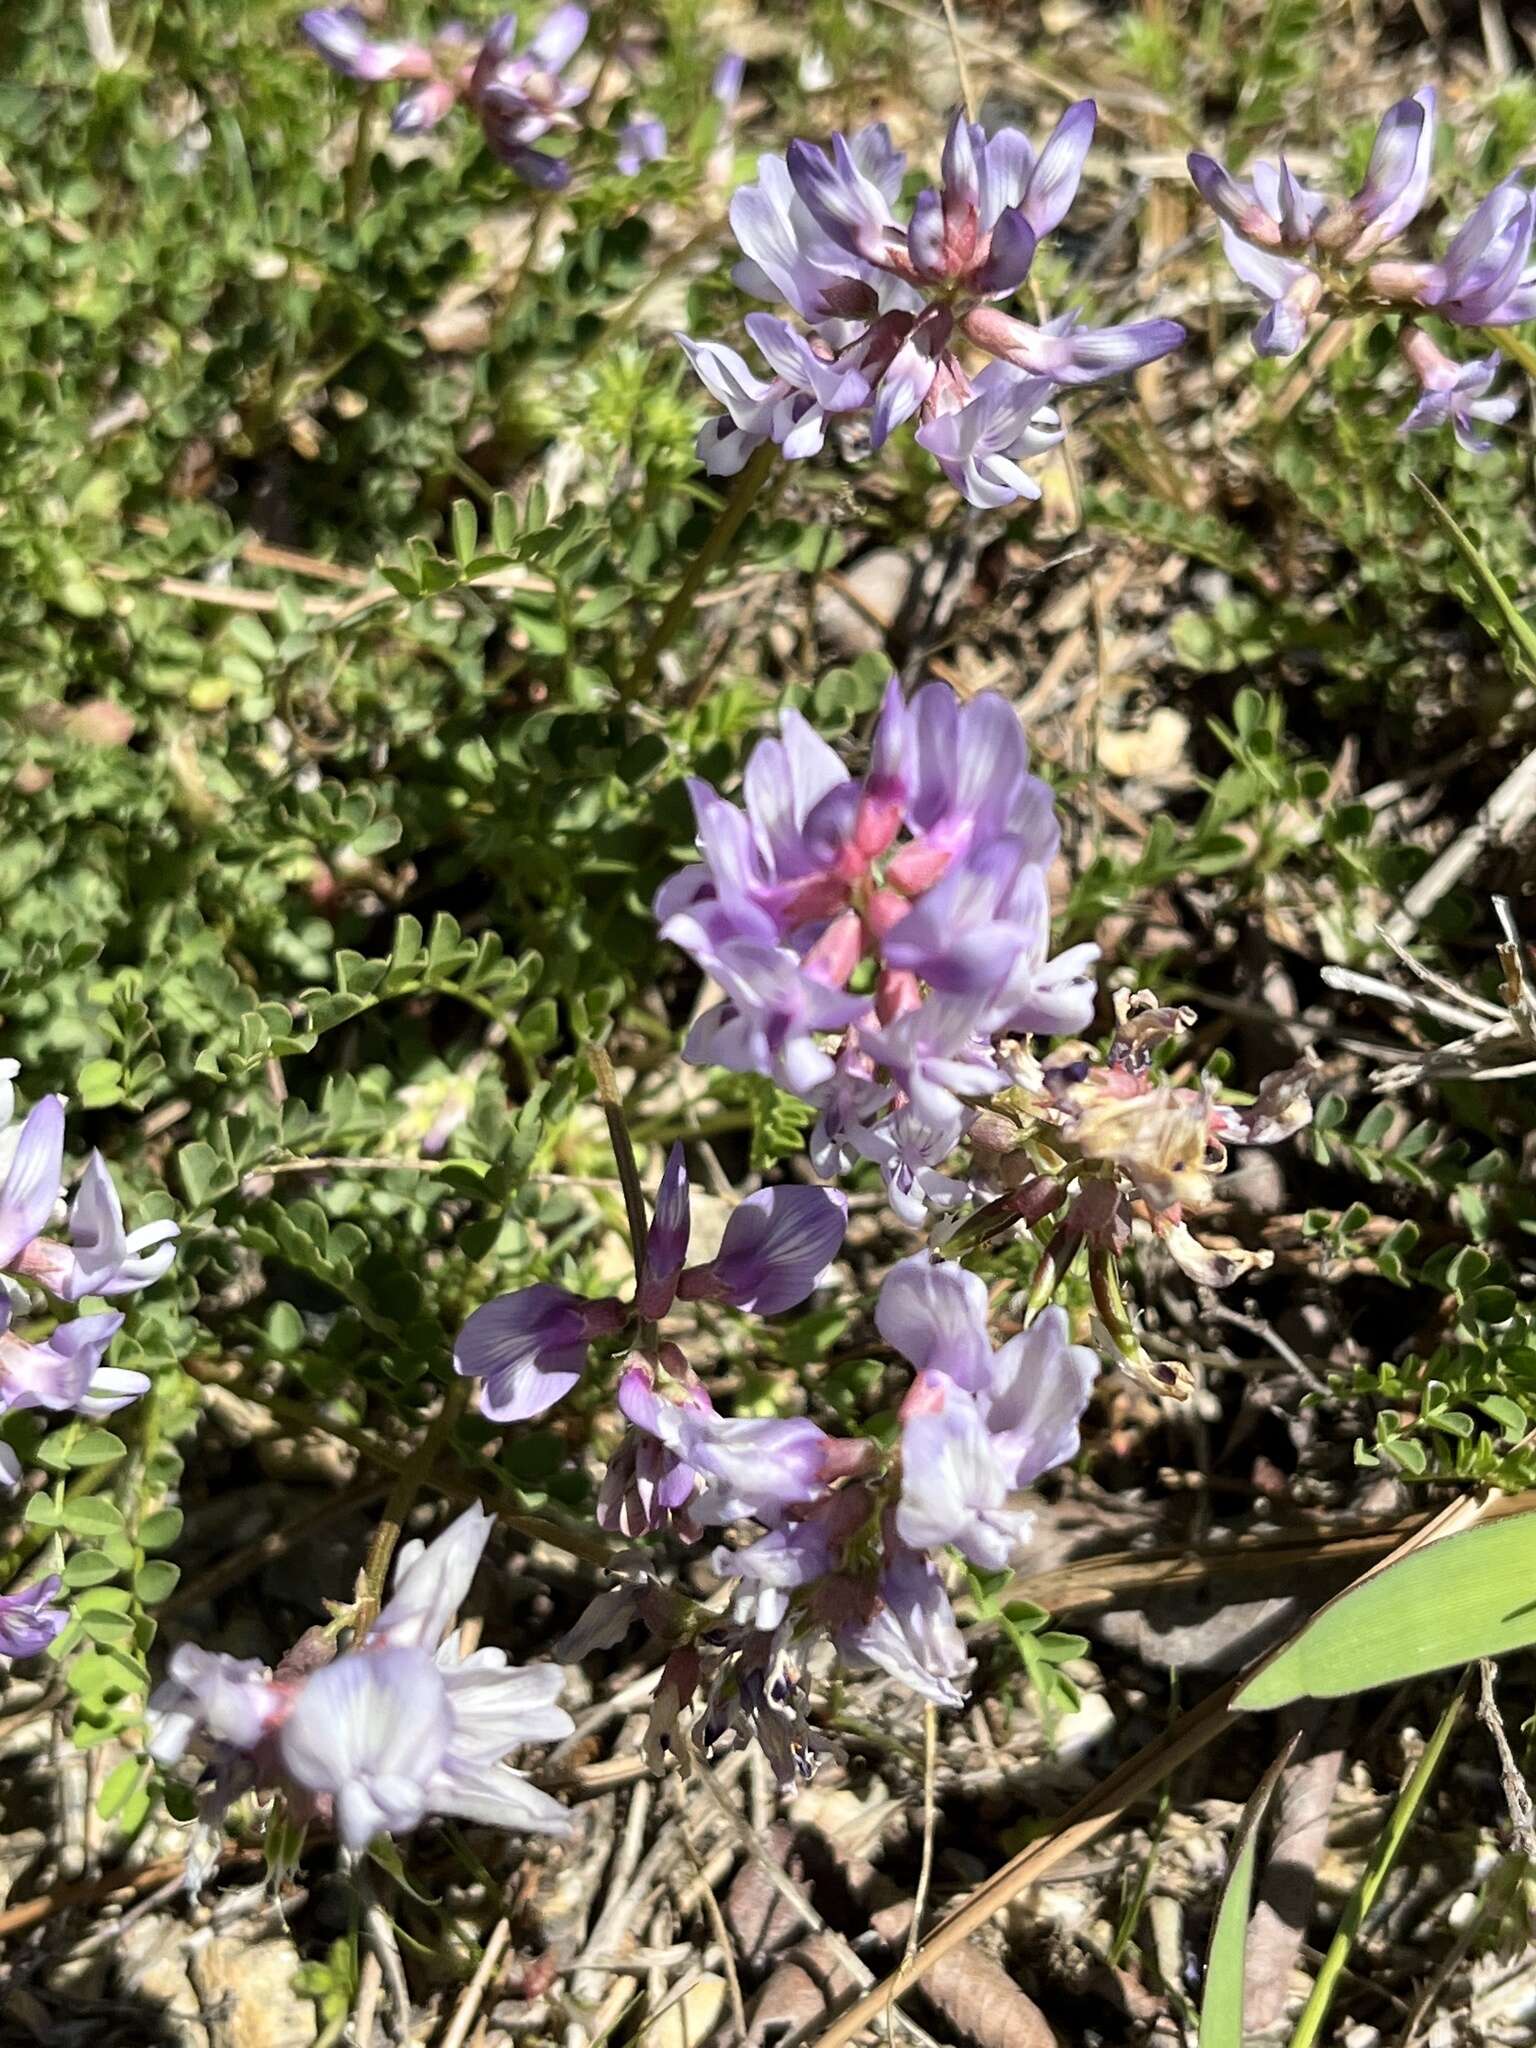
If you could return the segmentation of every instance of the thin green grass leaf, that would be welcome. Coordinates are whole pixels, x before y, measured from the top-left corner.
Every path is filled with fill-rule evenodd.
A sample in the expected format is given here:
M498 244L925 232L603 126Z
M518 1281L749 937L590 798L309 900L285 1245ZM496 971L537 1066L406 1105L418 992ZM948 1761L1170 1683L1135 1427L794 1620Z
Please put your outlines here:
M1277 1785L1300 1740L1299 1733L1293 1736L1262 1778L1244 1810L1233 1838L1229 1868L1211 1934L1199 2023L1198 2048L1243 2048L1246 1943L1259 1834Z
M1536 1514L1529 1511L1450 1535L1374 1572L1336 1598L1240 1688L1234 1703L1241 1710L1267 1710L1304 1698L1336 1698L1470 1663L1482 1657L1503 1657L1536 1641Z
M1511 599L1502 582L1476 544L1420 477L1414 474L1412 481L1430 509L1437 523L1458 551L1508 629L1524 658L1527 672L1536 677L1536 630Z
M1468 1673L1445 1709L1403 1791L1340 1920L1290 2042L1292 2048L1312 2048L1320 2037L1337 1985L1361 1927L1404 1844L1443 1757L1449 1738L1463 1708Z

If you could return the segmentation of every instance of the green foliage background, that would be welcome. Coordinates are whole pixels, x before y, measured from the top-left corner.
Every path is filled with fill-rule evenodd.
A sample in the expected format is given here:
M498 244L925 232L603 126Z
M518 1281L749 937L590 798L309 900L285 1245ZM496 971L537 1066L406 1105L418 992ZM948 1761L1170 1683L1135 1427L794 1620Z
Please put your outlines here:
M773 642L768 623L812 610L819 580L871 546L968 545L973 525L909 449L845 474L834 456L787 476L747 527L723 630L707 607L655 689L630 702L623 679L718 508L691 452L706 409L664 327L731 334L743 303L728 281L708 10L683 0L598 23L650 40L645 100L667 118L674 154L626 181L597 137L552 257L528 252L545 214L457 121L425 152L377 152L352 179L351 90L326 75L272 0L190 0L120 12L115 68L91 52L80 7L42 0L0 33L0 216L10 271L0 302L0 787L0 1049L75 1104L72 1144L105 1150L136 1221L174 1213L186 1234L173 1276L135 1309L115 1357L155 1375L155 1397L108 1428L17 1418L6 1433L49 1480L28 1498L12 1571L67 1539L77 1619L61 1646L83 1743L118 1736L139 1717L205 1382L222 1382L395 1454L442 1386L462 1316L489 1293L544 1277L585 1285L611 1257L620 1211L582 1045L618 1032L636 1077L628 1111L643 1148L690 1130L742 1141L751 1171L796 1151L806 1119L772 1091L721 1076L679 1094L675 1051L693 987L657 939L647 904L692 837L683 777L731 785L749 741L787 701L856 750L889 668L880 653L839 668ZM1286 367L1252 364L1201 248L1182 282L1206 329L1156 419L1114 402L1082 422L1084 542L1183 559L1145 690L1191 713L1198 774L1136 845L1098 829L1093 762L1048 755L1074 830L1068 938L1114 927L1109 978L1182 996L1223 984L1210 933L1306 929L1315 958L1361 964L1377 952L1373 922L1427 864L1435 836L1379 830L1363 786L1460 756L1448 829L1466 820L1530 741L1533 673L1519 618L1533 553L1524 430L1483 463L1395 435L1390 336L1367 326L1286 406ZM1357 1257L1380 1188L1395 1234L1368 1239L1376 1286L1448 1299L1441 1334L1339 1372L1341 1426L1409 1476L1535 1480L1536 1318L1529 1301L1528 1092L1444 1089L1389 1136L1356 1077L1318 1117L1307 1230L1336 1260ZM1229 121L1239 156L1284 121L1330 136L1316 4L1276 0L1240 61L1221 9L1114 18L1093 59L1106 79L1151 81L1163 141ZM916 62L899 15L779 8L755 127L738 156L902 100ZM1442 187L1461 200L1519 161L1536 137L1536 90L1518 76L1477 88L1442 141ZM583 1503L567 1440L545 1430L503 1447L495 1480L519 1511L561 1513ZM1495 984L1481 889L1447 896L1425 930L1431 956L1485 990ZM1039 649L1029 611L975 627L975 644L1026 688ZM490 313L477 346L434 348L423 328L461 288ZM832 1340L812 1323L779 1336L754 1400ZM1453 545L1411 484L1417 469L1473 538L1480 571ZM103 1806L128 1829L149 1810L144 1774L132 1763ZM790 47L809 32L828 58L833 91L804 84ZM1147 943L1154 906L1200 894L1172 942ZM1065 301L1106 295L1053 252L1045 273ZM1028 509L981 529L998 548L1037 545ZM1039 1612L1005 1617L1043 1671ZM856 1407L866 1382L835 1367L826 1399ZM472 1458L488 1434L469 1420L456 1440ZM1372 122L1343 138L1358 169ZM442 1157L423 1148L458 1116Z

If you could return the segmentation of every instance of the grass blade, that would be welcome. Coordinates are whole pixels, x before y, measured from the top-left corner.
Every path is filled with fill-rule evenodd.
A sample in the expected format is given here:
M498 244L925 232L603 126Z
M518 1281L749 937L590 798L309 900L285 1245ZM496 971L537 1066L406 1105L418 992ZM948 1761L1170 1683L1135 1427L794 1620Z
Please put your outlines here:
M1447 1536L1372 1572L1329 1603L1239 1688L1235 1704L1242 1710L1271 1709L1301 1698L1336 1698L1512 1652L1536 1641L1536 1514L1529 1511Z
M1211 1933L1199 2023L1198 2048L1243 2048L1246 1943L1259 1833L1276 1787L1300 1740L1299 1733L1290 1741L1265 1774L1245 1808L1234 1835L1229 1868Z
M1524 659L1522 666L1528 675L1536 676L1536 630L1512 600L1501 581L1476 544L1420 477L1414 474L1412 481L1430 509L1437 523L1459 553L1503 621Z
M1468 1673L1441 1717L1405 1787L1342 1916L1292 2037L1291 2048L1311 2048L1318 2041L1339 1979L1359 1931L1405 1841L1436 1772L1464 1703Z

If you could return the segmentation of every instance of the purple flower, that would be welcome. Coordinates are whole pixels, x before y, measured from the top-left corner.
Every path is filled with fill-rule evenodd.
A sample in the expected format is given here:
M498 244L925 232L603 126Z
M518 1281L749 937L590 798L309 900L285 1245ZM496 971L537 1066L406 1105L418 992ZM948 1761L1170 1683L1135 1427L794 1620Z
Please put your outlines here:
M709 422L699 441L699 454L711 476L736 474L757 447L772 439L791 460L817 453L825 441L828 414L855 411L868 402L870 384L858 368L838 365L817 353L814 345L781 321L757 314L748 316L747 328L776 373L769 381L758 377L738 353L724 345L678 337L703 384L726 409L726 417Z
M88 1296L108 1298L139 1291L160 1280L172 1265L180 1226L166 1219L126 1232L120 1198L100 1153L92 1151L70 1207L69 1220L71 1251L68 1270L54 1291L72 1303Z
M696 1020L684 1048L684 1057L695 1063L772 1076L787 1090L811 1101L832 1075L832 1057L817 1044L816 1034L838 1031L866 1014L867 999L844 995L801 967L796 955L788 949L731 940L708 958L709 970L725 992L725 1001ZM666 934L686 946L681 926Z
M665 124L655 116L638 115L620 127L614 167L626 176L636 176L644 165L661 159L666 154L667 140Z
M834 1145L819 1125L812 1142L812 1155L819 1171L830 1173L861 1158L877 1166L885 1183L887 1198L898 1217L913 1228L922 1228L933 1215L946 1213L962 1205L971 1195L971 1184L939 1170L959 1143L967 1125L964 1111L935 1122L929 1121L908 1101L877 1122L845 1127Z
M52 1094L39 1100L8 1144L9 1159L0 1188L0 1267L38 1282L59 1298L73 1303L90 1295L113 1296L137 1291L158 1281L171 1266L179 1227L167 1220L126 1232L120 1199L101 1155L93 1151L69 1209L70 1248L42 1235L59 1199L64 1143L64 1098ZM0 1108L9 1111L11 1090L7 1080Z
M10 1593L0 1593L0 1664L39 1655L46 1651L66 1626L69 1616L63 1607L53 1604L62 1584L58 1575L51 1575Z
M939 1706L959 1708L971 1666L942 1581L933 1561L902 1542L872 1487L859 1482L826 1496L742 1550L717 1549L711 1561L717 1574L738 1583L722 1660L712 1679L702 1738L708 1750L733 1728L758 1739L784 1784L813 1773L819 1745L806 1740L803 1670L806 1650L819 1638L829 1638L838 1656L851 1666L880 1669Z
M1423 330L1409 323L1400 332L1398 345L1419 383L1421 395L1399 430L1404 433L1438 429L1450 422L1460 446L1478 455L1490 451L1492 440L1480 431L1480 423L1503 425L1517 412L1520 402L1518 394L1487 395L1504 361L1498 351L1463 366L1445 355Z
M1185 331L1176 321L1152 320L1106 329L1088 329L1061 320L1037 327L987 304L968 312L960 324L967 339L1027 375L1070 387L1084 386L1133 371L1178 349L1185 339Z
M435 1651L467 1596L494 1523L494 1517L477 1503L464 1511L430 1546L417 1539L401 1545L396 1557L391 1598L368 1631L368 1643L386 1647L410 1646Z
M401 1835L417 1827L428 1811L429 1789L449 1748L452 1725L446 1693L431 1658L421 1650L385 1648L365 1655L344 1656L311 1676L279 1735L284 1771L308 1792L331 1800L337 1832L345 1846L358 1853L378 1834Z
M750 1518L772 1524L788 1507L812 1500L824 1490L833 1447L819 1427L807 1419L721 1417L674 1345L665 1345L655 1363L636 1359L619 1379L619 1406L635 1433L618 1460L610 1464L598 1505L601 1525L634 1536L681 1520L686 1533Z
M1363 186L1345 210L1356 232L1343 254L1346 262L1358 262L1401 234L1417 216L1426 200L1433 164L1436 100L1433 87L1426 87L1390 108L1379 126Z
M353 8L315 8L300 16L300 29L329 65L341 75L362 83L425 77L432 68L432 52L422 44L405 41L375 41L368 32L366 21Z
M1069 1343L1065 1314L1054 1307L994 1353L989 1340L987 1290L977 1275L920 1257L901 1262L885 1279L876 1311L877 1328L919 1371L903 1406L902 1489L895 1525L902 1540L920 1551L953 1544L978 1565L995 1570L1011 1562L1028 1539L1032 1518L1015 1497L1045 1472L1068 1461L1078 1451L1080 1418L1090 1396L1098 1364L1093 1352Z
M58 1325L44 1341L29 1341L10 1328L13 1312L9 1296L0 1288L0 1415L30 1408L100 1417L122 1408L149 1389L149 1377L137 1371L103 1366L102 1359L124 1320L119 1312L88 1314Z
M1379 126L1364 184L1355 198L1331 212L1325 198L1298 182L1282 154L1277 162L1258 161L1246 182L1233 176L1219 161L1201 152L1192 152L1187 160L1192 182L1226 227L1244 241L1261 249L1291 253L1328 251L1347 263L1359 263L1409 227L1425 202L1432 168L1435 124L1435 92L1428 86L1390 108Z
M172 1657L169 1677L150 1701L150 1754L172 1764L192 1749L213 1763L223 1805L230 1791L248 1786L282 1789L296 1813L330 1816L345 1847L360 1853L377 1834L404 1834L434 1813L527 1832L568 1833L566 1811L501 1760L525 1742L558 1739L572 1732L571 1718L555 1704L563 1681L554 1666L511 1670L502 1651L484 1648L462 1656L449 1630L494 1521L472 1507L430 1546L410 1544L401 1551L392 1600L357 1647L316 1668L308 1658L289 1658L275 1675L258 1663L182 1646Z
M833 346L861 335L863 319L887 311L919 312L923 305L919 292L875 266L859 264L825 232L797 192L784 157L764 156L758 160L758 183L742 187L732 198L729 218L744 259L733 270L733 280L748 293L769 302L781 300L819 329ZM883 123L857 132L845 145L854 166L889 205L900 192L905 160L893 147ZM827 321L843 321L842 327L826 328Z
M1318 310L1355 315L1373 306L1432 308L1453 324L1478 327L1516 324L1536 316L1536 267L1530 267L1536 200L1512 177L1490 192L1452 239L1439 263L1371 259L1406 230L1424 207L1433 168L1436 96L1427 86L1390 108L1379 126L1364 183L1354 198L1334 208L1298 183L1284 161L1257 164L1246 184L1209 156L1193 152L1187 161L1194 184L1219 217L1225 255L1238 277L1267 308L1253 336L1258 354L1285 358L1301 347ZM1403 430L1420 431L1451 424L1462 446L1481 454L1491 445L1478 422L1502 423L1514 410L1514 400L1486 396L1499 362L1497 356L1459 367L1420 332L1407 324L1399 334L1400 347L1420 382L1422 394Z
M692 784L701 862L665 883L654 904L664 935L688 951L722 991L723 1001L698 1017L684 1050L690 1060L768 1076L822 1111L813 1146L822 1172L855 1156L878 1157L898 1204L924 1191L941 1200L947 1186L936 1170L962 1134L965 1104L1011 1084L992 1046L998 1034L1083 1030L1094 1011L1091 945L1050 958L1047 870L1059 838L1050 790L1028 771L1028 751L1011 705L988 693L962 707L947 685L927 686L908 704L892 684L875 730L868 774L856 781L795 712L783 715L781 738L760 743L745 769L743 810ZM867 966L869 994L845 993Z
M765 1188L743 1200L729 1218L715 1259L692 1268L683 1277L679 1291L683 1299L718 1301L760 1315L776 1314L798 1305L810 1295L841 1246L846 1226L847 1199L834 1189L806 1186Z
M808 337L754 315L747 325L778 375L766 386L730 350L686 343L693 365L728 415L704 429L698 451L712 475L734 474L754 448L772 440L790 460L816 453L823 444L828 414L869 409L873 450L907 419L920 418L919 436L971 502L992 507L1036 493L1017 464L1059 438L1059 424L1047 409L1051 383L1091 383L1136 367L1181 345L1183 329L1159 320L1114 330L1073 332L1066 322L1035 328L997 309L1025 283L1040 238L1060 224L1075 193L1096 118L1091 101L1070 107L1038 155L1024 136L1007 128L992 136L957 113L945 137L940 184L918 195L905 226L896 216L904 163L882 126L832 138L825 149L796 140L784 158L761 158L758 179L734 198L730 215L744 259L733 275L745 291L784 302L812 328ZM1027 392L1002 377L972 384L952 345L956 332L1038 380Z
M185 1644L177 1647L169 1661L167 1679L157 1688L149 1703L150 1727L149 1754L164 1766L178 1763L195 1742L245 1753L253 1752L284 1715L288 1698L258 1659L243 1659Z
M1314 228L1328 211L1328 200L1299 183L1282 154L1277 163L1257 162L1247 183L1235 178L1220 162L1200 152L1190 152L1186 163L1198 192L1221 220L1247 241L1268 249L1302 249L1310 243Z
M28 1114L16 1138L0 1192L0 1269L15 1269L31 1245L46 1227L60 1194L64 1132L64 1102L59 1095L41 1097Z
M1536 199L1511 178L1490 192L1454 236L1438 264L1389 263L1373 266L1367 281L1389 299L1431 308L1456 326L1517 325L1536 316L1536 270L1530 266L1532 237L1536 230Z
M522 1420L543 1413L570 1392L583 1373L591 1340L614 1335L633 1319L652 1325L667 1314L677 1294L769 1314L797 1305L813 1290L842 1241L847 1206L842 1196L821 1188L769 1188L745 1200L731 1216L714 1260L684 1270L692 1227L684 1148L674 1143L664 1167L651 1227L641 1257L635 1302L628 1310L613 1296L592 1302L550 1283L539 1283L487 1303L468 1317L455 1350L455 1370L482 1381L480 1409L494 1421ZM613 1482L621 1494L629 1478L628 1466ZM649 1487L651 1459L635 1483Z
M1019 466L1020 461L1047 451L1065 437L1060 415L1050 403L1056 389L1049 379L1029 376L1007 364L995 361L982 370L973 382L973 398L952 410L937 413L916 431L916 441L935 457L944 473L971 505L996 508L1040 496L1040 487Z
M691 1231L690 1201L684 1150L680 1143L673 1144L663 1171L640 1271L636 1297L636 1312L645 1321L655 1321L666 1315L672 1304L688 1250Z
M731 1610L738 1621L757 1630L775 1631L789 1613L793 1595L831 1577L842 1565L847 1545L871 1519L872 1501L867 1488L856 1486L824 1495L804 1513L783 1523L736 1551L722 1545L713 1552L712 1567L722 1579L739 1581Z
M301 19L300 28L334 70L363 84L399 79L414 81L395 106L391 126L397 134L414 135L434 128L457 102L463 101L478 116L492 151L531 183L550 190L568 182L569 166L532 146L553 130L573 127L571 109L587 98L587 87L565 83L561 74L584 40L589 17L580 7L556 6L521 54L514 54L518 17L509 13L497 18L477 48L458 25L448 27L431 43L373 40L360 16L349 8L309 10Z
M931 1559L899 1543L888 1543L872 1609L866 1618L844 1623L833 1635L837 1649L853 1664L877 1667L935 1705L955 1711L964 1706L971 1664L940 1575Z
M465 94L480 116L491 151L536 186L558 190L569 181L569 166L532 147L553 130L574 127L571 110L587 98L588 87L566 83L561 75L585 39L589 17L584 9L570 4L555 7L521 54L511 55L517 18L504 15L486 41L471 73Z
M557 1285L541 1282L488 1302L471 1314L459 1335L453 1358L455 1372L481 1381L480 1412L497 1422L521 1421L542 1414L572 1390L585 1370L588 1346L594 1339L618 1333L625 1319L623 1308L614 1297L591 1302Z
M1221 233L1224 250L1236 275L1269 308L1253 334L1254 348L1259 355L1283 357L1296 353L1306 338L1309 322L1323 297L1323 281L1309 265L1251 246L1223 222Z
M745 58L728 50L717 61L711 79L711 98L720 106L727 116L733 114L738 103L745 75Z

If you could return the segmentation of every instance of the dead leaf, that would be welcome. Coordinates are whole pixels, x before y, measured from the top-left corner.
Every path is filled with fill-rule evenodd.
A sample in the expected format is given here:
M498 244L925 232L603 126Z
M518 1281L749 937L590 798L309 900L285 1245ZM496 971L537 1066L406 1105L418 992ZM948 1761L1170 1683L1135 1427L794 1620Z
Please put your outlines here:
M773 2040L801 2032L816 2023L828 2008L828 1999L814 1977L799 1963L789 1959L778 1964L755 1998L748 2012L747 2048L765 2048Z
M1015 1983L1005 1967L974 1942L966 1942L934 1964L922 1979L922 1994L955 2030L978 2048L1055 2048L1055 2034L1035 2002ZM915 1903L866 1858L839 1853L840 1842L823 1837L854 1900L865 1913L870 1934L893 1949L906 1940Z
M756 1972L785 1949L803 1932L804 1919L772 1885L759 1858L749 1857L732 1880L724 1904L724 1916L740 1960L748 1969ZM762 1839L766 1855L800 1885L805 1875L802 1860L792 1853L793 1837L789 1827L775 1823Z
M702 1976L681 1995L645 2023L636 2036L636 2048L701 2048L715 2030L726 2010L727 1986L723 1976L707 1974Z
M1291 1978L1312 1913L1320 1858L1327 1844L1330 1817L1346 1752L1336 1741L1292 1761L1283 1772L1276 1796L1271 1838L1258 1901L1251 1920L1244 1971L1245 2032L1261 2032L1278 2022L1287 2007ZM1297 1727L1312 1741L1328 1722L1336 1732L1343 1717L1332 1707L1312 1704L1282 1716L1282 1728Z

